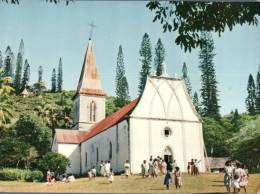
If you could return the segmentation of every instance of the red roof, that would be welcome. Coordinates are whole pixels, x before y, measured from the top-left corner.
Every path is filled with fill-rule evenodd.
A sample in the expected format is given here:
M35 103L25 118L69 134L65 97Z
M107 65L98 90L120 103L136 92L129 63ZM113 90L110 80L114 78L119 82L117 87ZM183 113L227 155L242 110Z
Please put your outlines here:
M65 143L78 144L87 140L93 137L111 127L121 121L128 113L134 109L137 104L139 100L139 98L137 98L114 113L102 120L94 126L88 131L70 130L56 129L56 134L57 142L60 143Z

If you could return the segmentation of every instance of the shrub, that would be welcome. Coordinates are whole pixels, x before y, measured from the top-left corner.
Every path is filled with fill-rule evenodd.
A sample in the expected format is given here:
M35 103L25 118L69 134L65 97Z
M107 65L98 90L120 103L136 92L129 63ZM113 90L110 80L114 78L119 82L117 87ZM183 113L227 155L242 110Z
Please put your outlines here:
M0 180L13 181L18 180L30 182L37 182L42 181L43 177L43 173L41 171L37 170L33 171L29 170L24 170L12 168L5 168L1 170L0 171Z

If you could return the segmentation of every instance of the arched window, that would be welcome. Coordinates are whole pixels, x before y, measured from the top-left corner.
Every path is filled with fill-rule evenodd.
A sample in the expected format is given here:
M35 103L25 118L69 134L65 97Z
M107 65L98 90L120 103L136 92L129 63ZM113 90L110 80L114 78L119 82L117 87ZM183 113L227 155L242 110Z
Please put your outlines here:
M90 104L90 116L89 114L90 118L90 122L95 122L96 120L96 103L93 101L91 101Z
M169 127L165 127L164 130L164 136L167 137L171 136L172 135L172 131Z
M110 140L109 147L109 160L113 159L112 158L112 144Z

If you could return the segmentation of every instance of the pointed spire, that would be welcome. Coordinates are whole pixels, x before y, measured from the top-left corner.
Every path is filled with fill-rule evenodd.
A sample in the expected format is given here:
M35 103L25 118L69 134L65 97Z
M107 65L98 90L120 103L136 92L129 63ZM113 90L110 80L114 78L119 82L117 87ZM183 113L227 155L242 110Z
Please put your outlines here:
M162 65L163 70L162 68L162 73L161 77L168 77L167 68L167 66L165 62L163 62Z
M22 56L24 56L24 43L22 38L19 46L18 53L21 53Z
M81 72L80 78L79 80L76 94L80 94L93 95L105 96L105 93L102 87L100 78L97 66L96 61L93 50L92 40L90 39L89 38L87 49L84 60L83 65Z

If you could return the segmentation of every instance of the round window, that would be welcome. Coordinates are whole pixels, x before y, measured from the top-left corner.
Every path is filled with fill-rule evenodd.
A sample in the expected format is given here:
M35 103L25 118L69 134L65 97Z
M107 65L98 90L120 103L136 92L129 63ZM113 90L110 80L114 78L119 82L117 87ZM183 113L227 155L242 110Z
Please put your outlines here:
M165 127L164 130L164 136L167 137L171 136L172 135L172 131L169 127Z

